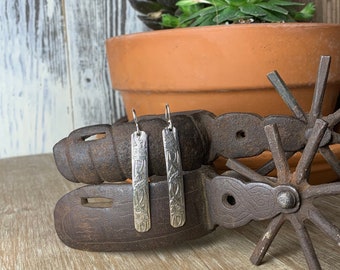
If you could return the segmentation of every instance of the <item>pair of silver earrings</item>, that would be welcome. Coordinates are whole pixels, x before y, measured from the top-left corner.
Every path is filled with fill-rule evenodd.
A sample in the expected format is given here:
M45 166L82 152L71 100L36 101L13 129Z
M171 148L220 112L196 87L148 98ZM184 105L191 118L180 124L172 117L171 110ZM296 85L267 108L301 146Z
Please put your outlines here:
M139 232L145 232L151 229L150 206L148 176L148 141L147 134L143 131L139 129L138 121L135 110L132 110L133 116L136 126L136 130L131 136L132 179L133 197L134 221L135 229ZM171 120L169 105L166 105L165 112L165 117L169 125L163 129L162 132L163 143L166 165L169 199L170 219L170 223L174 228L183 226L185 222L185 208L184 189L182 168L180 150L177 131Z

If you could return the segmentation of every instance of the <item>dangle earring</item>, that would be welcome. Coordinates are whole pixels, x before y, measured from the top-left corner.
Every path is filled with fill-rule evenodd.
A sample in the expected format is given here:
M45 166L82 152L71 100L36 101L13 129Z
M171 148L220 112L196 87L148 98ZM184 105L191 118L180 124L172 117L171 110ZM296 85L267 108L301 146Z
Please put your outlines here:
M131 148L132 170L133 203L134 218L134 222L135 228L138 232L145 232L151 229L150 208L149 195L148 174L148 143L147 134L139 129L138 121L135 110L133 108L132 112L133 116L136 126L136 130L131 136Z
M186 217L185 214L185 204L184 191L183 176L179 143L177 132L176 128L174 127L170 117L170 111L169 106L170 105L166 104L165 117L168 123L167 127L163 129L162 133L164 150L166 165L168 187L169 197L170 219L171 226L175 227L180 227L184 225Z

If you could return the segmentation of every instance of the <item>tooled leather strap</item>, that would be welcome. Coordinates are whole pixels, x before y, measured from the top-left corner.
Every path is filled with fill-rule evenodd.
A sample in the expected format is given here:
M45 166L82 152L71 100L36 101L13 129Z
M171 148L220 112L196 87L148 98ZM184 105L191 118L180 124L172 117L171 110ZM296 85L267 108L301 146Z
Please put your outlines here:
M61 198L56 205L54 214L55 226L59 238L67 245L73 248L94 251L117 251L140 250L167 246L187 240L198 238L210 232L213 228L210 223L207 211L207 202L205 196L205 187L204 180L209 178L209 174L214 174L209 168L203 168L184 175L186 210L187 216L185 225L176 229L170 225L169 218L168 185L164 178L154 180L150 185L150 201L152 226L148 232L139 233L135 230L133 216L132 188L131 184L125 183L94 185L85 186L72 191Z
M193 111L189 112L173 113L171 117L173 124L177 127L181 154L182 166L184 171L190 171L198 169L204 164L208 164L212 162L219 156L231 158L247 157L257 155L268 149L268 144L263 127L269 124L275 123L280 131L285 151L294 152L302 149L306 141L305 134L306 124L297 118L286 116L271 116L264 118L254 114L242 113L229 113L217 117L206 111ZM68 137L63 139L55 145L53 151L58 170L67 180L89 184L98 184L104 182L122 181L131 177L131 155L130 136L135 130L135 122L120 122L113 125L99 125L86 127L73 131ZM148 135L149 147L149 175L166 175L166 170L162 137L162 130L168 125L163 116L150 116L140 117L138 122L141 130L145 131ZM98 135L98 139L88 140L93 135ZM294 132L287 132L294 129Z
M274 187L262 182L244 182L239 175L231 171L219 177L209 166L203 166L198 170L185 174L184 179L186 210L186 221L184 226L175 228L170 225L168 193L167 183L163 177L159 177L150 183L151 228L148 232L137 232L134 226L132 194L132 184L124 183L93 185L85 186L70 192L60 199L57 204L54 213L56 230L59 237L65 244L73 248L94 251L125 251L149 249L168 246L188 240L195 239L209 233L217 226L221 226L229 228L235 228L246 224L252 220L265 220L273 217L281 213L293 213L298 210L300 203L299 196L296 190L288 185L281 185ZM286 196L293 198L292 204L287 204ZM282 202L281 194L285 196Z

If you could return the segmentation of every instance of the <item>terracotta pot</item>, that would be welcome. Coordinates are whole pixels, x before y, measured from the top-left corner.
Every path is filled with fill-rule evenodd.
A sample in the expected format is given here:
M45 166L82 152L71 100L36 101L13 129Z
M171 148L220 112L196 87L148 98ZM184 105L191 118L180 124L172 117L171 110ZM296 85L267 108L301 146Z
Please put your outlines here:
M333 112L340 88L340 25L315 23L286 23L284 24L264 24L213 26L156 31L115 37L107 40L107 54L113 88L120 91L123 98L128 116L131 120L131 108L135 109L139 115L154 114L162 114L166 103L170 104L171 111L183 111L197 109L205 109L218 115L229 112L252 112L265 116L271 114L292 114L267 79L266 74L274 70L278 71L304 110L309 111L314 89L320 57L329 54L332 58L331 69L323 105L323 115Z
M291 113L287 108L266 77L267 73L277 70L303 108L308 111L310 105L319 62L321 55L332 55L332 64L324 106L324 114L331 112L334 107L340 87L340 25L312 23L288 23L286 24L265 24L214 26L157 31L134 34L111 38L107 42L107 52L113 88L121 92L129 118L132 107L139 115L164 113L164 103L169 103L172 111L182 111L196 109L206 109L218 115L227 112L254 112L262 115Z

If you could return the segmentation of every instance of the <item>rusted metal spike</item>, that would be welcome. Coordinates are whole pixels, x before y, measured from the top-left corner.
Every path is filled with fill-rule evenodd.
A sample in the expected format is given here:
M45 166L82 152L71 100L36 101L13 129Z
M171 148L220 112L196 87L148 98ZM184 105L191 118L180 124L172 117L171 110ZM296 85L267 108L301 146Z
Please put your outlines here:
M340 162L339 160L329 147L328 145L320 148L319 147L319 151L321 154L332 168L336 174L340 177Z
M323 121L324 120L329 123L329 127L332 128L337 124L340 122L340 109L338 109L338 110L331 114L327 116L323 117Z
M275 164L273 159L271 159L263 165L263 166L256 170L256 172L262 175L266 175L268 174L275 169ZM295 154L295 152L285 152L285 155L287 160ZM270 180L273 180L275 183L275 178L274 178Z
M291 93L286 84L280 76L278 72L274 71L267 74L267 77L273 85L280 95L283 100L287 105L296 117L302 121L306 122L307 121L306 116L304 112L294 97Z
M331 59L331 57L329 56L321 56L318 73L317 80L315 86L314 94L311 109L309 115L309 123L313 124L317 118L319 118L321 114L321 110L327 81L328 77Z
M327 128L327 122L324 121L320 119L316 120L316 121L311 134L308 140L300 160L299 160L298 164L296 168L296 184L300 184L307 181L308 175L310 172L310 167L315 155L317 152L322 138Z
M296 215L289 215L289 220L293 226L295 230L299 240L300 244L301 247L305 256L306 261L308 265L309 269L317 270L321 270L321 267L318 259L316 254L311 240L307 230L302 222L298 219Z
M335 241L338 246L340 247L340 229L334 225L329 222L321 213L316 207L312 206L312 210L311 208L309 212L309 218L314 224L317 227L322 231L328 236Z
M321 185L311 186L301 194L303 199L315 198L323 196L339 195L340 193L340 182L335 182L333 183L323 184Z
M277 174L279 184L280 183L287 182L290 176L290 171L287 159L285 153L283 149L282 143L278 129L276 125L275 124L273 125L268 125L264 127L267 138L268 139L269 147L272 153L273 159L277 169Z
M267 183L267 184L271 185L272 183L268 178L264 176L259 174L253 170L249 168L240 162L234 159L228 159L228 160L226 164L227 167L235 171L241 175L251 180L251 181Z
M336 144L340 144L340 134L336 132L332 131L331 134L331 142L330 140L329 145Z
M250 258L250 261L255 265L260 265L271 244L281 228L285 221L284 216L282 214L272 219L267 228L259 241L256 246Z

